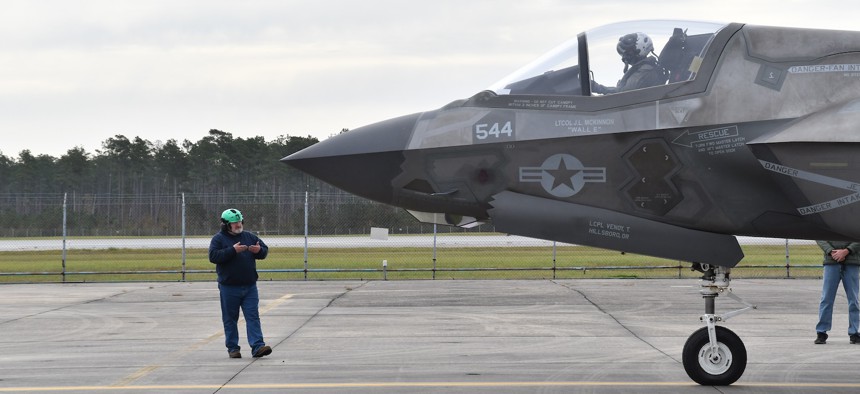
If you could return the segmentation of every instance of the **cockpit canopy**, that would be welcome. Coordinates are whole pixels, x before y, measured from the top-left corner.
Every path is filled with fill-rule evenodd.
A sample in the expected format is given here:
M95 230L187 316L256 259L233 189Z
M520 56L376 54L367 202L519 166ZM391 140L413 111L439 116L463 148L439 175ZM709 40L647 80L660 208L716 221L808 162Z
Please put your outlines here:
M584 95L580 76L587 75L590 82L584 85L592 95L607 94L630 90L621 88L626 80L624 71L635 72L636 65L625 64L616 48L621 37L633 33L644 33L653 41L654 50L649 61L655 69L665 77L649 86L635 86L636 89L687 81L694 79L708 47L716 33L727 25L719 23L686 21L637 21L616 23L589 30L553 49L536 60L492 85L489 89L500 95Z

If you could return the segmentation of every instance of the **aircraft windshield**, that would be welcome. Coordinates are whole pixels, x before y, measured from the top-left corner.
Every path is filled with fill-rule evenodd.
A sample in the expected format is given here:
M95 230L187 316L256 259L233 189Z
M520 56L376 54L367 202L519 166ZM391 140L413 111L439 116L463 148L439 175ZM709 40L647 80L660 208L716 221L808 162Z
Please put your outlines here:
M672 83L682 82L694 79L705 52L714 36L726 24L703 22L681 21L638 21L617 23L596 28L585 32L584 37L587 43L589 72L593 94L610 94ZM552 50L531 63L511 74L489 88L497 94L556 95L581 95L579 39L575 37ZM628 52L639 56L626 56L624 62L617 50L620 41L624 41L625 48L631 48ZM654 51L646 53L649 40Z

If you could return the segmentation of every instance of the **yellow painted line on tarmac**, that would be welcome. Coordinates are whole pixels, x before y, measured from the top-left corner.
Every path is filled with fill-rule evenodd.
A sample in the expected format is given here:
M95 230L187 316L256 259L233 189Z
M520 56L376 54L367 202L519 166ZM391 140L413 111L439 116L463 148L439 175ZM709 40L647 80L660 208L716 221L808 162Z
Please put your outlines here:
M131 374L123 378L110 387L118 388L135 387L129 385L155 371L162 367L163 364L154 364L146 366ZM219 338L224 336L223 330L215 333L204 339L185 348L183 348L167 356L166 361L174 360L195 351ZM292 294L285 294L285 295L259 309L260 316L282 304L294 296ZM244 319L240 318L239 324L244 323Z
M161 367L161 365L151 365L142 368L132 374L127 376L112 386L116 387L125 387L144 376L145 376Z
M293 297L293 294L285 294L285 295L274 301L266 305L262 308L260 308L260 314L262 315L274 308L281 305L282 304Z
M523 382L512 381L508 382L379 382L357 383L292 383L207 385L152 385L130 386L68 386L0 388L0 392L48 392L81 391L132 390L216 390L222 388L235 390L240 389L252 390L271 389L363 389L386 388L479 388L524 387L694 387L699 386L692 382L581 382L573 381L541 382ZM732 385L732 387L811 388L860 388L860 383L802 383L787 382L783 383L741 383Z

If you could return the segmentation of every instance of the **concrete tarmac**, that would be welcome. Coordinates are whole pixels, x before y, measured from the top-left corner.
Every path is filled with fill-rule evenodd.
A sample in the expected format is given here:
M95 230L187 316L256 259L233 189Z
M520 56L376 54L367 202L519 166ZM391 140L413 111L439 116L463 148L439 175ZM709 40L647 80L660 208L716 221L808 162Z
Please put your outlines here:
M260 282L263 330L274 354L260 359L252 358L242 329L243 359L228 359L224 342L216 284L211 282L179 283L0 284L0 392L125 393L703 393L851 393L860 392L860 345L848 344L847 307L841 288L834 311L834 327L827 345L813 345L821 280L733 280L734 293L759 307L724 323L744 340L749 359L745 374L732 387L698 386L687 377L680 360L686 337L702 326L697 317L705 312L696 279L662 280L384 281ZM717 312L739 309L741 305L724 296L717 299Z

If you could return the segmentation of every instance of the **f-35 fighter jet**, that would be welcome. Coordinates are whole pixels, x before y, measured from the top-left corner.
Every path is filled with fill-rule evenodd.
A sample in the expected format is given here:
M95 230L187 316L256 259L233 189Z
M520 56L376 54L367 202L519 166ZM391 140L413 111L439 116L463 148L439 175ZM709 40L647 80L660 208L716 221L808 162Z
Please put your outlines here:
M731 268L744 258L735 235L801 239L860 240L860 41L860 32L836 31L679 21L641 21L613 24L586 31L481 92L438 109L379 122L338 135L283 159L286 163L348 192L409 210L418 220L461 226L490 221L499 232L692 262L693 268L703 273L701 292L705 300L704 326L689 338L683 350L683 365L692 380L704 385L729 385L742 375L746 365L746 349L736 334L716 324L752 307L716 315L715 299L720 293L738 299L729 290Z

